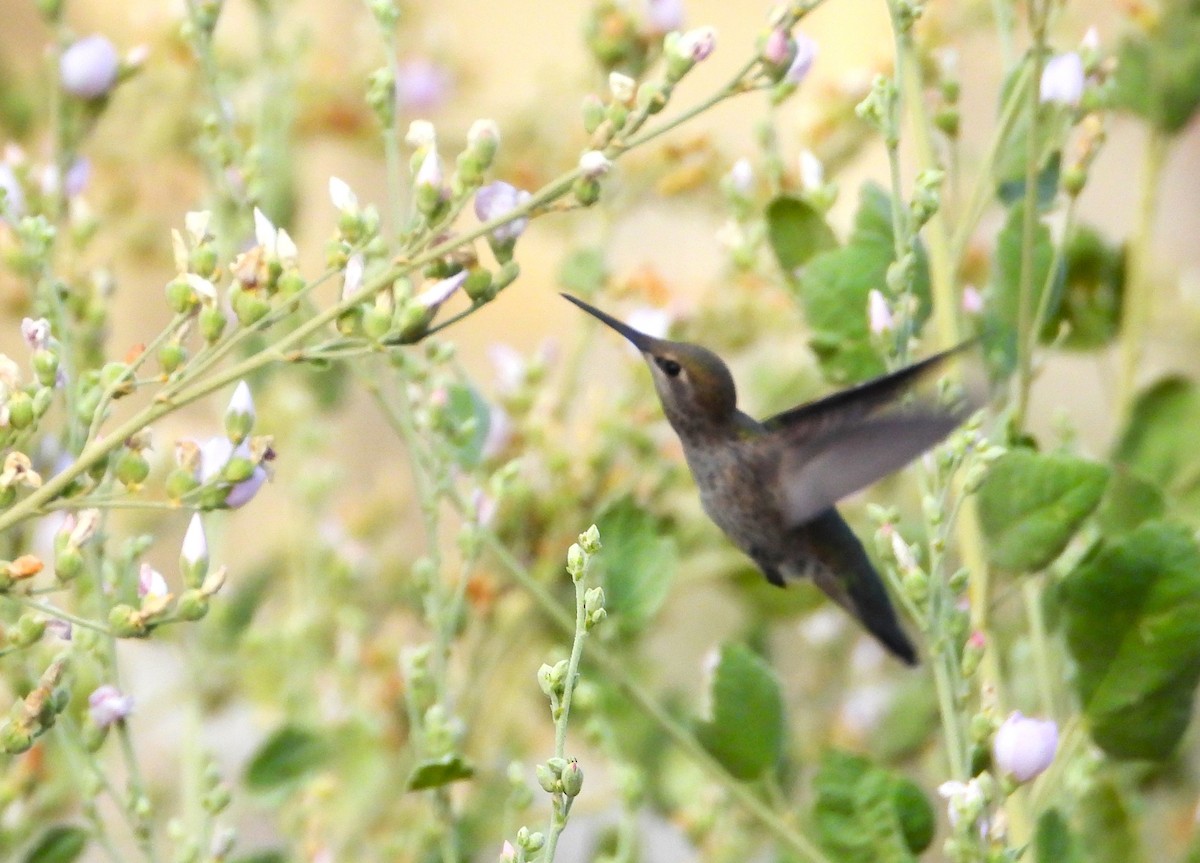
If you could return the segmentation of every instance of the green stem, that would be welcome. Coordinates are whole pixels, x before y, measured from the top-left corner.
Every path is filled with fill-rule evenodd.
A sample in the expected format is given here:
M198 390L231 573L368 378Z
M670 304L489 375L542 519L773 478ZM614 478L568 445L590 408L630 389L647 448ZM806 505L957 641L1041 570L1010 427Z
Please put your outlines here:
M47 603L25 597L10 595L5 598L54 618L69 622L73 625L103 634L111 638L116 638L109 628L103 625L58 608Z
M1129 271L1123 300L1120 337L1120 363L1116 395L1118 423L1123 423L1130 413L1135 393L1136 375L1142 355L1144 341L1151 314L1153 294L1149 265L1161 178L1169 148L1170 140L1166 134L1152 127L1142 161L1136 223L1129 247L1128 265Z
M687 728L681 724L645 690L629 673L624 662L600 642L593 642L588 653L588 661L597 666L605 677L623 691L633 704L649 718L697 765L724 788L725 792L752 818L779 841L803 858L814 863L833 863L813 841L793 827L747 786L730 775L701 745ZM575 623L573 618L491 532L483 533L485 542L495 557L533 598L544 614L556 625L566 632L573 631Z

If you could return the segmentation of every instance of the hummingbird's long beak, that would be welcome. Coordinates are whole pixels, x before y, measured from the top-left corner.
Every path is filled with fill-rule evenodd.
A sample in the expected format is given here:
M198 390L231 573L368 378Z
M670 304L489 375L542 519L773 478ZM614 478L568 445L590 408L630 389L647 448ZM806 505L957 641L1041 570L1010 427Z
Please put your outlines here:
M644 353L650 351L656 339L651 336L634 329L583 301L569 294L561 293L563 297L618 332L626 338L640 351Z

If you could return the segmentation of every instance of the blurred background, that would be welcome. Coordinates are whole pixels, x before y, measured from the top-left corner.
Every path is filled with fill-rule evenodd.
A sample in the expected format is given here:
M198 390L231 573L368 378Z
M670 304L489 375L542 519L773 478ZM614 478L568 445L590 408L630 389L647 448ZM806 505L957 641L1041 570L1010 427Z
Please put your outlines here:
M713 189L738 158L756 159L767 99L752 93L723 104L618 162L599 207L536 218L519 243L520 278L500 298L445 333L483 397L496 401L505 382L494 349L500 343L554 366L591 332L593 340L570 395L596 423L613 423L613 405L637 406L625 419L644 423L661 459L681 466L639 362L559 298L564 264L580 247L602 247L608 278L597 304L620 317L657 310L689 333L738 346L732 360L747 411L757 416L826 391L806 344L805 322L796 304L767 280L735 271L718 236L728 214ZM161 291L175 274L169 229L182 229L185 212L205 208L209 182L195 156L195 106L205 100L189 48L178 38L181 4L146 0L71 0L64 21L75 35L104 34L123 54L144 45L146 59L114 95L82 150L91 168L84 200L97 223L95 238L71 267L77 272L104 271L112 280L109 354L118 357L154 336L171 318ZM229 0L216 33L217 56L230 75L235 110L253 112L272 171L263 181L262 210L295 237L305 275L320 273L337 216L327 192L330 176L346 180L362 202L390 212L378 123L363 98L368 77L387 57L366 4L341 0L254 3ZM433 121L449 152L456 152L474 119L494 118L503 137L495 176L531 190L574 166L587 141L578 117L581 97L608 87L584 43L588 4L528 0L403 2L396 51L401 116ZM341 588L368 591L358 579L385 569L395 581L423 536L404 448L350 376L321 383L341 390L327 402L278 381L262 393L260 430L278 438L274 478L252 505L227 515L210 533L215 555L234 573L274 572L304 510L321 496L322 522L345 567L362 569ZM874 136L844 142L830 116L890 65L894 48L885 5L880 0L829 0L800 26L820 47L811 75L771 117L786 171L798 173L801 150L815 150L841 191L829 220L846 237L864 181L889 182L885 149ZM230 696L209 676L211 703L179 717L179 689L193 686L191 643L121 644L138 710L140 744L167 757L144 759L152 781L170 787L188 734L196 734L229 773L237 772L298 694ZM1153 250L1156 299L1143 373L1148 380L1170 369L1195 373L1200 352L1200 132L1193 127L1174 141L1165 173ZM674 692L695 695L703 686L702 658L721 637L744 630L757 605L732 607L730 586L702 574L736 567L719 550L686 575L690 589L673 591L644 647L643 660ZM960 168L967 177L993 131L1004 68L990 26L993 3L929 0L924 25L954 52L962 84ZM39 96L49 75L46 46L56 38L32 2L0 1L0 133L30 159L46 159L50 137ZM846 639L847 669L857 682L795 721L809 730L830 721L837 741L864 747L895 700L893 672L872 644L854 640L841 623L811 614L776 637L780 657L804 652L830 625ZM1088 454L1105 454L1114 435L1112 356L1059 351L1049 355L1034 392L1031 426L1050 435L1068 425ZM718 50L680 85L669 110L679 110L710 93L753 55L770 4L688 0L686 26L714 25ZM1144 128L1117 116L1081 200L1081 212L1112 242L1127 237L1132 227ZM1051 44L1073 50L1092 26L1107 47L1129 28L1138 3L1078 0L1056 16ZM364 645L334 644L370 664L380 704L393 699L395 652L420 626L397 613L386 635ZM220 429L224 395L168 417L156 429L155 469L171 459L170 441ZM22 279L0 270L0 351L16 355L30 296ZM173 566L184 519L132 514L120 522L127 531L152 530L160 541L149 555L165 570ZM789 704L801 715L825 682L799 672L785 680ZM249 844L269 841L279 828L260 816L272 803L246 809L240 823ZM518 651L495 687L530 685L539 660ZM715 545L693 498L678 498L690 543ZM685 841L673 833L659 861L693 859ZM759 310L733 317L741 331L721 332L721 309L742 304ZM756 346L752 324L762 317L775 321L770 340ZM988 213L978 234L990 239L1004 216ZM501 705L500 720L523 716L528 705ZM1188 822L1180 807L1166 819L1182 832ZM335 599L313 595L314 615ZM805 594L801 608L821 605Z

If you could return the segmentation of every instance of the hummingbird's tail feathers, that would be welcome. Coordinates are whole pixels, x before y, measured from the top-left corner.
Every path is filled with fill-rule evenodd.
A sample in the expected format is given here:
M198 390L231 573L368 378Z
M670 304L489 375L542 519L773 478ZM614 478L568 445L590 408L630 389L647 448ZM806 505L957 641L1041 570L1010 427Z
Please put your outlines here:
M900 625L882 579L870 561L863 546L849 526L833 508L795 532L805 550L795 566L787 564L780 567L790 578L811 577L817 586L853 616L891 653L910 666L918 664L916 649Z

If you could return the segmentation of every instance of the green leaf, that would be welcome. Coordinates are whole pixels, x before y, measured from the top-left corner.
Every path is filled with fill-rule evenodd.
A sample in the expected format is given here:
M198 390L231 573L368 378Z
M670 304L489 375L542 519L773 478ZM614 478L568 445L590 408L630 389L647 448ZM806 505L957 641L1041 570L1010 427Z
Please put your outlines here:
M59 824L46 828L23 857L23 863L71 863L81 856L89 841L89 833L81 827L65 824Z
M867 314L868 295L871 289L885 289L888 266L895 260L890 197L878 186L869 183L864 188L851 239L845 247L820 253L811 258L794 284L812 333L811 345L827 378L838 384L854 383L880 374L886 371L870 337ZM918 300L916 322L918 330L928 316L930 308L928 262L922 246L918 246L914 292Z
M769 241L781 268L787 273L792 273L820 252L838 247L837 239L821 213L806 202L794 196L783 195L775 198L767 208L766 217Z
M1072 234L1064 251L1064 288L1056 313L1048 316L1040 335L1041 340L1046 343L1055 342L1065 325L1066 333L1060 344L1071 349L1088 350L1104 346L1115 338L1119 328L1125 281L1125 254L1123 248L1108 244L1096 229L1081 224Z
M783 703L777 679L772 669L759 657L743 645L727 644L721 648L717 665L713 672L710 687L711 718L698 724L697 735L703 746L736 778L746 780L759 778L777 764L782 754L785 729Z
M605 591L605 608L614 624L625 634L631 634L644 628L658 612L670 590L678 562L677 546L673 534L664 530L662 522L637 504L631 496L624 496L607 507L596 520L603 540L603 550L595 562Z
M1187 527L1150 521L1114 541L1104 543L1064 580L1062 587L1068 646L1079 667L1075 682L1094 741L1109 755L1118 758L1164 759L1171 754L1188 726L1196 685L1200 678L1200 550Z
M330 754L330 747L325 738L315 732L298 726L284 725L275 731L260 747L251 760L245 771L245 783L250 790L261 792L269 791L296 782L322 766Z
M558 273L558 283L564 290L581 295L586 298L596 295L607 282L609 275L603 249L595 247L575 249L563 260Z
M1087 839L1087 863L1136 863L1143 859L1137 841L1137 828L1121 794L1111 779L1103 778L1094 782L1083 795L1080 801L1080 815L1079 834Z
M1037 209L1044 211L1053 203L1057 194L1061 171L1061 154L1056 150L1050 154L1035 176L1036 199ZM1024 158L1019 163L1019 174L999 181L997 187L997 197L1004 206L1011 206L1024 200L1026 183L1024 169Z
M911 781L879 768L863 757L835 750L825 753L814 781L817 797L814 812L817 839L823 848L840 863L874 863L880 861L907 863L928 846L934 836L936 821L934 811L922 791Z
M416 765L410 774L407 783L407 790L413 791L434 788L473 777L475 770L473 765L459 754L448 754L440 758L422 761Z
M1119 49L1114 80L1113 104L1138 115L1166 134L1173 135L1184 130L1200 106L1200 19L1196 3L1175 0L1162 4L1162 13L1149 32L1126 36Z
M1129 532L1144 522L1162 517L1166 509L1164 497L1158 487L1140 478L1118 463L1112 472L1112 478L1097 511L1097 523L1103 536L1110 538Z
M998 235L993 269L992 286L985 320L984 335L985 350L992 366L1003 377L1015 368L1018 327L1020 323L1021 281L1024 211L1023 203L1016 203L1009 211L1005 224ZM1039 218L1035 223L1030 287L1027 298L1030 323L1046 286L1053 258L1053 248L1049 230ZM1057 314L1061 298L1063 269L1060 269L1050 287L1053 293L1047 307L1047 318Z
M979 511L982 529L988 540L989 559L995 566L1012 571L1033 571L1043 568L1060 554L1083 521L1099 503L1109 476L1108 467L1071 456L1041 454L1026 450L1013 450L994 462L979 490Z
M280 849L269 849L255 852L232 859L231 863L288 863L289 858L285 850Z
M1115 449L1113 459L1165 492L1172 515L1183 518L1193 525L1200 525L1200 450L1195 443L1196 429L1200 427L1200 389L1193 382L1181 377L1168 377L1158 382L1139 395L1132 409L1129 421Z
M1050 808L1042 813L1037 822L1034 845L1036 854L1036 863L1076 863L1078 857L1075 844L1066 821L1061 812L1055 808Z
M455 432L453 446L457 462L464 468L472 468L479 464L490 426L491 414L489 405L474 388L456 383L447 388L448 401L447 408L449 420Z

